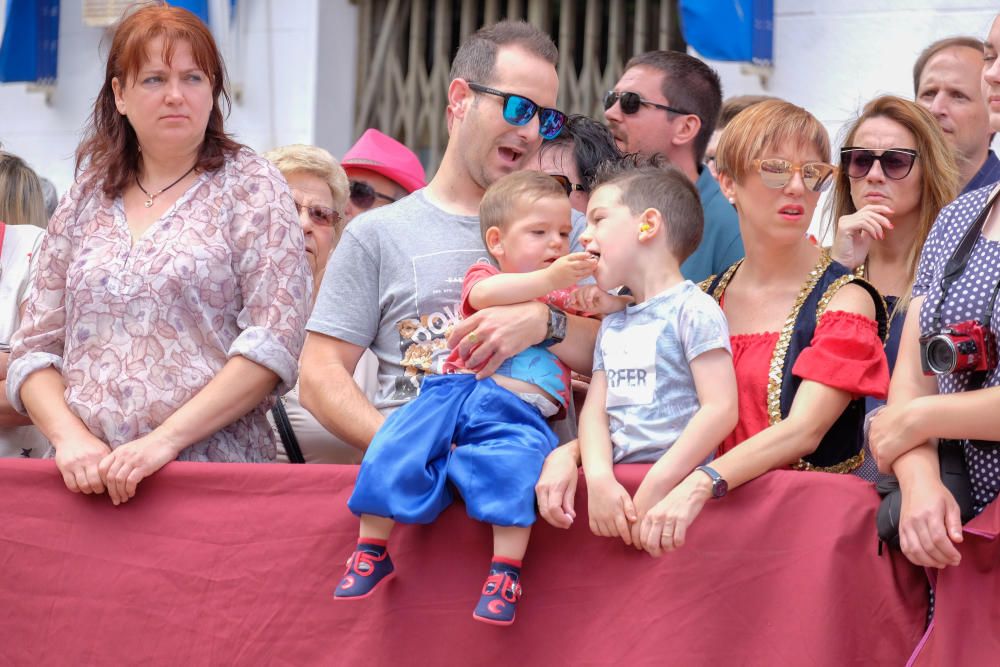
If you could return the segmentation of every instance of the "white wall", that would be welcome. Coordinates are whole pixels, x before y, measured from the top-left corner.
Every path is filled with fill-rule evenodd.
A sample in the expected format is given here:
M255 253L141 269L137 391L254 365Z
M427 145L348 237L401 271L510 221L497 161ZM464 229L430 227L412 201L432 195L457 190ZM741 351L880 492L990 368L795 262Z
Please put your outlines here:
M235 56L227 64L234 87L242 90L241 100L234 103L226 127L238 140L261 152L288 143L317 143L339 156L350 146L354 107L349 103L354 89L354 51L356 40L357 8L348 0L242 0L245 16L245 34ZM83 27L80 0L61 1L58 79L47 104L44 93L31 91L26 84L0 84L0 142L6 150L24 157L40 174L52 179L61 194L67 190L73 179L73 155L103 79L106 44L101 49L104 30ZM332 89L344 91L337 113L317 114L318 99L329 105ZM334 57L319 58L320 52L329 57L332 40Z
M912 67L919 53L934 40L961 34L984 39L1000 7L996 0L775 0L774 43L774 71L766 85L762 85L757 75L741 73L740 64L707 61L720 73L725 97L743 94L766 94L778 96L808 109L827 126L836 146L840 128L857 114L865 102L881 94L893 94L913 99Z
M774 67L766 83L756 74L747 74L741 64L707 61L720 73L724 97L745 94L765 94L777 96L808 109L828 128L834 150L833 163L847 124L856 116L867 101L881 94L892 94L913 100L912 66L926 46L941 38L962 35L984 38L1000 8L1000 2L984 0L774 0ZM809 231L829 244L832 230L830 211L826 208L829 192L822 195Z

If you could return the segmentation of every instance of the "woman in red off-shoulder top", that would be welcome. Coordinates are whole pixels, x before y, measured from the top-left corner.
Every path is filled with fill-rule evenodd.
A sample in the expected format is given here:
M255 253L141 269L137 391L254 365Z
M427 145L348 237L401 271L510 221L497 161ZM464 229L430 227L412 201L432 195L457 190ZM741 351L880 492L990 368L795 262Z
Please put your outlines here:
M707 502L773 469L788 468L806 471L849 472L857 468L863 459L856 418L864 412L857 399L867 395L884 398L890 379L883 347L886 308L876 291L812 245L805 235L822 190L833 180L829 139L824 127L805 109L775 99L756 105L738 115L722 134L716 158L721 189L737 209L746 258L702 286L720 302L728 319L739 393L739 424L721 445L716 459L691 473L668 496L669 509L662 542L665 550L682 547L687 529Z

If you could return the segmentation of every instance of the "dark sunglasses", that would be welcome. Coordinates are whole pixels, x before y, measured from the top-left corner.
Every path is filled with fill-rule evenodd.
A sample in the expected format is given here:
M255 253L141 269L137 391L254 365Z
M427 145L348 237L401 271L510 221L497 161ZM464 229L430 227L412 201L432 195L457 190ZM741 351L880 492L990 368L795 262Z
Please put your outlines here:
M323 206L313 205L306 206L295 201L295 206L300 213L304 210L307 212L313 224L326 227L334 227L341 219L340 214L332 209Z
M836 171L835 166L822 162L811 162L800 164L794 164L788 160L777 158L753 160L753 165L758 171L763 183L766 187L774 189L783 188L791 181L794 173L798 171L806 188L814 192L821 192L829 186Z
M589 187L582 184L572 183L570 179L566 175L560 174L548 174L561 185L567 196L570 196L574 191L589 192Z
M394 203L398 200L391 196L376 191L371 185L366 182L350 180L349 198L353 205L359 209L367 210L373 206L376 198L382 199L390 203Z
M546 140L551 140L559 135L566 121L566 115L557 109L541 107L530 99L519 95L504 92L469 81L469 88L476 92L493 95L503 98L503 116L505 121L511 125L522 126L528 123L537 113L539 117L539 134Z
M888 179L899 180L903 179L910 173L918 155L917 151L911 149L895 148L885 149L879 155L870 149L855 147L844 147L841 151L841 165L851 179L859 179L867 176L875 162L878 162L883 173Z
M620 102L621 109L624 114L629 115L635 114L639 109L640 105L644 105L667 111L673 113L684 115L697 115L690 112L678 109L667 105L659 104L643 98L638 93L629 91L621 92L610 90L605 93L603 100L603 105L605 110L611 109L616 102Z

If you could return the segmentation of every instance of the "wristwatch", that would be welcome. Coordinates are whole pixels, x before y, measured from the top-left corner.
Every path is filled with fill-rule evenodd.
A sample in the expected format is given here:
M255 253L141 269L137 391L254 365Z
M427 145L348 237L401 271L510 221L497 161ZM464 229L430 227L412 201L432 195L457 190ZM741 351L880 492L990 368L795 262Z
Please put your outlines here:
M567 321L567 316L563 311L550 304L546 304L549 310L549 317L546 334L546 338L542 341L541 345L545 347L549 347L563 341L566 337Z
M712 498L717 499L725 496L728 490L728 484L717 471L707 465L703 465L695 469L703 472L711 478L712 482Z

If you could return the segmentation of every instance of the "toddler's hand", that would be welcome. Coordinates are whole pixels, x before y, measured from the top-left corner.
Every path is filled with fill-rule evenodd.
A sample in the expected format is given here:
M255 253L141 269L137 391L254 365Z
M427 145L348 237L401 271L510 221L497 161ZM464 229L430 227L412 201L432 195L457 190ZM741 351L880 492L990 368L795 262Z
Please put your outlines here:
M571 253L557 259L546 269L549 273L553 290L567 288L576 284L582 279L592 275L596 267L596 257L586 252Z
M628 545L632 545L632 537L629 522L634 522L637 518L632 501L625 488L610 474L594 480L588 479L588 508L590 528L595 535L607 537L620 537Z
M630 296L618 296L610 294L595 285L580 286L572 295L570 305L576 310L587 313L609 314L623 310L628 305L634 302L634 298Z

